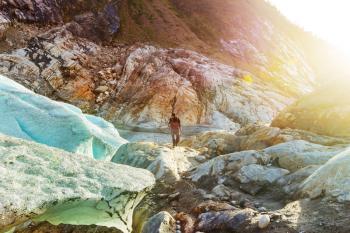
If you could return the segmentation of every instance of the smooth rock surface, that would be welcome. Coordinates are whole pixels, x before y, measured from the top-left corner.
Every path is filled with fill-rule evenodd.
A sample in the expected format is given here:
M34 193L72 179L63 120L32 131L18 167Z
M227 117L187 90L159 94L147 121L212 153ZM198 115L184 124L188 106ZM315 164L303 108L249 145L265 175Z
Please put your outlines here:
M56 225L61 223L76 225L97 225L117 228L125 233L131 231L133 210L143 197L146 191L154 185L155 180L152 174L145 170L107 162L97 161L77 154L73 154L54 148L21 139L0 135L0 174L1 178L0 185L0 228L4 231L29 219L39 222L46 221Z
M129 143L121 146L112 159L112 162L129 165L132 166L147 169L153 173L157 179L164 180L168 182L173 182L180 179L180 174L191 169L198 165L199 163L196 158L199 152L187 148L179 147L171 148L164 146L160 146L154 143L145 143Z
M275 167L266 167L256 164L251 164L241 168L236 176L240 183L247 183L254 182L260 184L271 184L278 180L280 178L290 173L289 172L288 170Z
M300 186L304 181L306 179L314 173L320 166L318 165L311 165L298 170L298 171L292 173L282 177L277 181L277 184L282 187L284 192L289 195L292 196L300 190Z
M143 227L142 232L143 233L173 233L175 230L175 219L167 212L163 211L153 216L149 219L148 220Z
M339 201L350 201L350 151L348 148L347 150L337 155L331 159L325 164L318 169L308 178L302 183L301 188L302 193L306 194L312 198L314 198L325 195L336 198Z
M276 145L268 148L263 151L270 155L272 159L277 159L279 166L293 172L310 165L322 165L326 163L330 159L339 153L345 150L347 146L346 145L332 146L324 146L312 143L307 142L302 140L296 140Z
M2 124L0 124L0 132L7 135L34 141L51 146L63 149L67 151L83 154L98 159L110 159L121 145L127 141L119 136L119 134L112 124L100 118L90 115L83 114L80 109L68 104L54 101L42 96L38 95L22 86L12 80L0 75L0 104L2 111L0 111L0 117Z

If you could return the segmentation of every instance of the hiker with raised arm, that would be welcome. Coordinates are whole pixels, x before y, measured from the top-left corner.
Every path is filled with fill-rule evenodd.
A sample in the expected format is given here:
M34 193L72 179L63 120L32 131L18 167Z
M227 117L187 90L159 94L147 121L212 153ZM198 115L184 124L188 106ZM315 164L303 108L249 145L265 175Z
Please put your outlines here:
M180 119L174 114L176 113L172 113L172 115L169 121L168 125L170 129L172 138L173 146L174 147L176 147L180 141L180 139L181 131L182 131Z

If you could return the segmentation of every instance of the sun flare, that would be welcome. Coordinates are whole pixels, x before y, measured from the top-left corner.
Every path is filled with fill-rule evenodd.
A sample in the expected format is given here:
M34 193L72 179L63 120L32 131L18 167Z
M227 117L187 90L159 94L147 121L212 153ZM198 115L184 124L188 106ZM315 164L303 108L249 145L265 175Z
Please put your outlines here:
M344 0L306 0L268 0L274 5L290 20L306 30L325 40L346 54L350 58L350 30L349 25L350 19L350 15L349 11L350 7L350 1Z

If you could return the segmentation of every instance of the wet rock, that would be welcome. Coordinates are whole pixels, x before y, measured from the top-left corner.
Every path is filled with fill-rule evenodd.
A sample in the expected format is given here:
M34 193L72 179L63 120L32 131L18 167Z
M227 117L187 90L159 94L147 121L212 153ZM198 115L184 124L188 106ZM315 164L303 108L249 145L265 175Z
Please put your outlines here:
M143 227L142 232L143 233L173 233L175 230L175 219L167 212L163 211L153 216L149 219L148 220Z

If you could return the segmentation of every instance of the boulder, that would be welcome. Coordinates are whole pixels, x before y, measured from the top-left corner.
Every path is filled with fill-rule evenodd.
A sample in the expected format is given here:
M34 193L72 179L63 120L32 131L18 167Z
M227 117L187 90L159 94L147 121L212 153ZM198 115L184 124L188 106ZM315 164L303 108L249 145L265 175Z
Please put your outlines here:
M207 131L209 132L204 132L188 138L183 139L180 143L181 146L185 146L193 148L200 150L203 150L203 148L207 148L207 152L212 156L216 156L235 152L240 150L240 138L236 136L233 132L223 131Z
M115 34L119 31L120 25L120 21L116 4L109 2L97 13L89 12L75 16L73 22L67 26L68 30L72 32L76 36L87 38L95 42L100 42L105 41L110 42Z
M146 170L134 168L109 162L97 161L86 157L36 143L16 138L0 135L0 174L1 178L0 185L0 231L5 231L30 219L35 222L49 222L54 225L62 224L79 225L94 225L110 227L114 227L125 233L131 232L133 211L149 189L156 183L152 174Z
M38 95L15 82L5 77L0 75L0 104L1 108L0 117L1 121L6 123L0 125L0 133L37 142L51 146L63 149L70 152L78 153L98 159L110 159L121 145L127 141L120 137L116 128L110 123L100 118L90 115L83 114L81 110L71 105L54 101L42 96Z
M190 170L199 164L196 158L198 154L198 152L194 150L186 148L181 147L171 148L164 146L160 146L154 143L140 142L142 143L130 143L123 145L119 148L117 152L112 159L112 162L129 165L132 166L147 169L153 173L157 179L160 179L169 182L173 182L181 178L181 173L185 172Z
M261 152L253 151L243 151L240 152L224 155L219 156L204 163L200 165L191 173L190 178L195 182L200 182L200 180L204 180L209 177L214 177L220 179L226 176L225 174L233 174L239 171L242 167L253 164L259 164L266 165L269 163L270 157L266 154Z
M245 226L250 224L254 215L254 211L248 208L243 210L233 210L214 212L210 211L210 212L203 213L198 216L196 230L206 232L220 232L224 231L233 232L238 232Z
M293 172L310 165L322 165L326 163L329 159L333 157L337 154L346 149L346 145L332 146L324 146L308 142L301 140L296 140L276 145L268 148L263 151L270 155L272 159L276 159L280 167L281 167Z
M320 197L324 195L335 198L339 201L350 201L350 182L349 184L350 176L350 150L348 149L341 153L340 153L331 159L317 170L301 184L301 193L305 194L313 198Z
M143 233L171 233L175 232L175 220L168 212L164 211L161 212L153 216L149 219L148 220L143 227L142 232Z
M291 141L302 140L316 144L327 146L334 146L340 144L350 144L350 140L346 138L342 138L320 135L302 130L292 129L280 129L276 127L270 127L259 124L250 124L244 127L243 127L235 133L227 131L210 131L198 134L185 139L179 144L181 145L191 147L208 153L209 155L214 156L248 150L262 150L272 146Z
M321 165L312 165L300 169L295 172L292 173L282 177L277 181L277 184L282 187L283 187L283 191L290 196L292 196L298 192L303 181L313 174L320 166Z
M278 180L280 178L290 173L289 172L288 170L287 170L275 167L269 167L263 166L256 164L251 164L241 168L237 174L235 175L237 180L241 183L243 184L247 183L251 183L251 182L263 185L266 184L271 184Z

